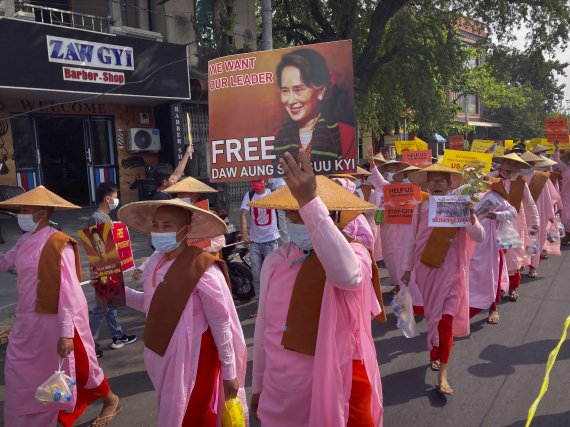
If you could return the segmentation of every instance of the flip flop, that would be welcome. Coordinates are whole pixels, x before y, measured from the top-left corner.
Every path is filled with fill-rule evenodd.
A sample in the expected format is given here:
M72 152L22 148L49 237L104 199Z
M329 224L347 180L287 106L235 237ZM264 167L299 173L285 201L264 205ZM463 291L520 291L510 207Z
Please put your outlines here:
M430 367L432 371L439 371L440 369L440 362L439 360L435 360L430 362Z
M499 323L500 319L500 315L498 311L495 310L488 316L487 323L495 325Z
M519 298L519 296L517 292L516 291L512 291L508 294L507 298L509 301L516 302Z
M436 391L442 395L453 395L453 389L448 384L447 388L443 388L440 384L435 384L435 387Z
M529 270L528 274L527 272L527 277L532 278L536 278L538 275L538 273L536 269L532 269L534 270Z
M121 412L122 408L122 407L119 401L116 408L114 413L103 417L98 417L92 422L91 427L102 427L107 425L112 422L115 417Z

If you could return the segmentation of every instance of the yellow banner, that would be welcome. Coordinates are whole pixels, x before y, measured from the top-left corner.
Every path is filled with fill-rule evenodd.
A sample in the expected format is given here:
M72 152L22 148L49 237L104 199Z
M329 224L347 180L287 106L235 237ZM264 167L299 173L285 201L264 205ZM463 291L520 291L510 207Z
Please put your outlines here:
M414 142L416 143L417 149L418 150L428 150L429 148L428 144L424 141L421 139L417 137L414 137Z
M504 155L506 148L504 146L496 145L495 148L494 154L497 155Z
M504 140L505 149L508 150L509 150L514 147L514 140Z
M403 150L404 151L416 151L418 150L417 143L414 141L396 141L394 142L395 146L397 155L401 155Z
M474 139L471 148L470 152L486 153L493 146L494 142L494 140L488 140Z
M550 143L546 138L533 138L529 141L531 142L527 144L527 150L532 151L533 148L538 144L551 148L550 149L547 153L548 154L553 154L554 150L554 145L551 141ZM560 142L559 144L559 148L563 150L569 150L570 148L570 142Z
M486 153L470 152L445 149L442 164L457 170L461 171L462 167L467 164L476 164L483 163L485 164L484 173L489 173L490 171L492 160L492 154Z

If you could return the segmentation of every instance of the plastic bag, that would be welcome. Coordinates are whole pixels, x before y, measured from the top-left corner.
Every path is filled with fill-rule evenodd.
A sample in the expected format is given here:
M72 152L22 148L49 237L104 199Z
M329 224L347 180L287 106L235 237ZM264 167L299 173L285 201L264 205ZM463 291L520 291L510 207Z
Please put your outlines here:
M236 398L230 399L225 402L224 407L222 414L222 427L245 427L245 421L243 409L241 401L237 396Z
M560 246L561 242L560 241L562 236L559 235L558 223L554 222L549 222L546 229L547 239L545 243L543 248L547 253L560 256L561 255Z
M412 299L411 294L407 286L401 286L399 292L394 297L390 305L391 305L397 318L397 327L402 330L403 333L406 338L412 338L420 335L419 334L414 317Z
M560 214L556 214L555 223L557 226L559 233L560 238L564 238L566 233L565 227L563 223L561 222L561 218Z
M527 256L533 256L537 254L539 250L538 239L537 235L536 234L534 235L530 235L529 238L528 242L526 242L525 248L525 252Z
M501 249L507 249L518 248L522 247L522 242L520 236L516 227L511 220L499 222L497 233L497 243Z
M59 369L52 374L49 378L36 389L35 395L35 399L45 404L52 403L66 403L72 401L72 388L76 385L76 381L67 375L65 373L62 369L63 360L60 360Z

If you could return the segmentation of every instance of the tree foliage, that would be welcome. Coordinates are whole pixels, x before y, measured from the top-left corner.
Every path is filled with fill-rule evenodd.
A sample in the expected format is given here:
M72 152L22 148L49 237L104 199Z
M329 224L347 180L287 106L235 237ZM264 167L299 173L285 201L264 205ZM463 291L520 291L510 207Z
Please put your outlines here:
M500 41L512 39L515 29L523 26L528 29L529 50L551 52L558 46L565 45L570 27L570 8L565 0L551 0L547 2L535 0L379 0L375 1L349 0L326 1L320 0L275 0L273 4L274 12L274 47L281 47L347 39L353 39L356 102L360 127L378 129L398 127L403 111L410 109L414 111L418 126L426 132L448 128L457 112L457 106L449 101L447 92L452 85L462 93L474 92L494 105L522 106L528 93L497 78L489 68L483 67L470 71L467 62L470 54L454 24L476 19ZM467 86L459 87L458 82L464 82Z

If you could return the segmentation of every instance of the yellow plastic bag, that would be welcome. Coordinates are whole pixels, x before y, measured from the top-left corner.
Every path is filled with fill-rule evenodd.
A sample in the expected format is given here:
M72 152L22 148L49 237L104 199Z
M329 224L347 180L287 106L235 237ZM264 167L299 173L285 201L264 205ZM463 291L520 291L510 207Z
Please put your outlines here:
M225 401L224 408L222 414L222 427L245 427L245 421L242 404L240 399L236 397L236 398Z

